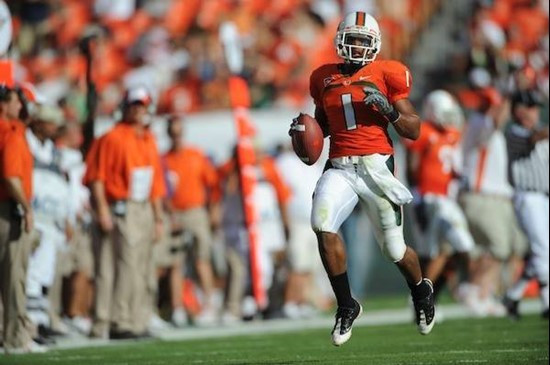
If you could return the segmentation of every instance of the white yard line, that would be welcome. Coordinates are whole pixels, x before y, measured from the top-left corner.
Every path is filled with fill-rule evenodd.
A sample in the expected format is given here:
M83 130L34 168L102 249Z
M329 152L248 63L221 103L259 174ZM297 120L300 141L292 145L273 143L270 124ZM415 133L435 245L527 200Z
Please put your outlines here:
M334 323L332 317L320 317L306 320L292 320L286 319L246 322L230 326L196 327L191 327L180 329L171 329L157 334L155 340L178 341L212 338L220 338L247 335L254 335L282 333L312 329L326 329L328 334ZM354 326L374 326L378 325L412 323L413 319L412 309L404 309L367 311L355 322ZM137 342L133 340L121 340L115 341L91 339L83 337L59 339L57 344L50 349L72 349L76 348L133 344ZM464 306L456 304L438 306L435 310L443 315L444 320L467 318L474 317ZM522 301L521 306L521 313L526 314L540 313L541 307L537 300L532 301Z

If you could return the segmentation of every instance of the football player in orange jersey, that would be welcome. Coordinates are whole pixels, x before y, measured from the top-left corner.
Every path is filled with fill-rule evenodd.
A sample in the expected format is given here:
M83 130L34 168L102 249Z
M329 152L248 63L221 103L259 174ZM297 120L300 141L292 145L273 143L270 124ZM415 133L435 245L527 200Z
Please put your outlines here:
M328 275L336 297L338 306L332 337L332 343L338 347L350 339L353 321L362 313L361 305L351 296L347 274L345 245L336 232L358 202L364 205L372 223L376 238L384 254L399 267L410 288L415 308L418 329L421 334L429 334L434 324L433 288L430 281L423 278L417 255L404 241L401 208L412 200L411 192L393 176L393 146L387 130L390 123L403 138L417 139L420 131L420 120L414 108L408 99L412 81L409 69L398 61L374 61L381 48L381 36L378 24L373 17L363 12L347 14L339 25L335 39L336 50L344 63L324 65L314 71L310 79L310 90L316 106L315 117L326 135L330 137L329 162L315 189L312 210L312 228L317 234L321 258ZM294 122L289 133L293 133Z
M420 197L417 211L420 225L425 233L426 245L424 253L429 259L425 272L426 277L435 283L452 253L456 253L462 264L464 272L468 275L469 253L474 247L474 241L469 231L467 222L462 210L456 201L457 185L453 183L458 176L458 172L460 154L459 147L463 117L460 107L452 95L443 90L435 90L428 95L424 104L423 115L425 119L420 136L416 141L405 141L408 151L407 155L410 184L416 187ZM440 246L444 241L450 244L452 251Z

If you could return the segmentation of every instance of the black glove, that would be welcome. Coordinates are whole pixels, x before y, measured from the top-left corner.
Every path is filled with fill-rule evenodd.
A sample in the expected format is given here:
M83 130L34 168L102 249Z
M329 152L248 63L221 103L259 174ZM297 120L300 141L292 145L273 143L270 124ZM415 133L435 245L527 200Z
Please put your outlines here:
M365 94L364 103L368 106L375 106L379 112L387 118L389 122L394 123L399 119L400 115L393 106L383 94L377 89L370 86L363 88Z

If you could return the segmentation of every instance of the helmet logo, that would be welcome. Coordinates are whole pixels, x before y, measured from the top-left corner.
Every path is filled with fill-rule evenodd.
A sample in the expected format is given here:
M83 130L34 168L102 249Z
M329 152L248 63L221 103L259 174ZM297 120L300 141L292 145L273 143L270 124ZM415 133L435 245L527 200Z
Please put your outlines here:
M377 22L373 17L363 12L355 12L345 16L343 20L340 24L335 39L335 44L339 57L343 58L346 62L363 65L374 61L381 48L381 36Z
M364 26L365 24L365 17L366 17L364 12L357 12L356 15L356 20L355 24L359 26Z

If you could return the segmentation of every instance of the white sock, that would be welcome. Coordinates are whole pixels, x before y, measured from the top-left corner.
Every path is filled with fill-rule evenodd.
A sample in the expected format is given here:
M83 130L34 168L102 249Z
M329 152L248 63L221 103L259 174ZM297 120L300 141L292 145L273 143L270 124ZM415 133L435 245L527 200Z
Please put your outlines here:
M518 301L522 299L524 293L529 281L528 279L522 277L522 278L507 291L507 297L515 301Z
M548 309L549 307L549 287L547 283L546 285L542 286L541 284L540 289L540 295L543 305L544 310Z

